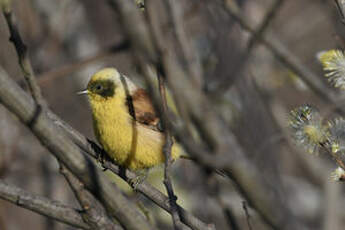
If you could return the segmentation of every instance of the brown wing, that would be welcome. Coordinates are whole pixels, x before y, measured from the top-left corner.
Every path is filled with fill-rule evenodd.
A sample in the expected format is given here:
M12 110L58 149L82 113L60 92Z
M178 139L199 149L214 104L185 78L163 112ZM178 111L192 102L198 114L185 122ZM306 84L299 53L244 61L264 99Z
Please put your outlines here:
M159 124L160 120L159 118L156 114L152 104L150 98L147 93L144 89L137 89L131 97L127 98L127 103L129 107L129 110L133 118L138 122L142 124L146 125L155 130L160 131Z

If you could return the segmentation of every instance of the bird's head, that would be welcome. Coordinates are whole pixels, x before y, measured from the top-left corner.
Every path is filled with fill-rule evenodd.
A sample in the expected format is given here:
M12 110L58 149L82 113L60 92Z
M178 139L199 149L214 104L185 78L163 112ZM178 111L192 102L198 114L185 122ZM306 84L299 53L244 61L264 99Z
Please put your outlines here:
M87 86L86 90L79 92L79 94L87 94L91 102L92 101L98 101L98 102L111 100L112 99L121 99L126 97L133 94L131 93L136 90L136 86L125 76L121 74L114 68L106 68L99 71L92 76Z

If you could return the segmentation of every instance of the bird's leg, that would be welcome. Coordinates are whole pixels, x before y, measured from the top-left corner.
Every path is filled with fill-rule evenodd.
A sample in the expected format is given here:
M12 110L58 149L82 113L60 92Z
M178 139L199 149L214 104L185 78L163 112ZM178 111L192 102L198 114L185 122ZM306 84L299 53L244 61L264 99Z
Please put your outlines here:
M106 168L104 167L105 159L105 152L103 151L99 153L98 153L97 157L97 161L100 162L100 163L104 170L105 172Z
M105 161L106 155L104 154L106 154L104 150L98 146L95 142L89 139L87 139L88 142L93 150L96 152L97 156L97 161L101 163L102 167Z
M97 160L101 165L103 169L103 171L106 171L108 168L104 166L105 161L107 157L106 153L102 148L102 150L97 152Z
M148 175L149 169L143 169L136 172L137 176L131 179L130 178L130 183L131 187L135 190L137 190L137 186L141 184L143 182L144 182Z

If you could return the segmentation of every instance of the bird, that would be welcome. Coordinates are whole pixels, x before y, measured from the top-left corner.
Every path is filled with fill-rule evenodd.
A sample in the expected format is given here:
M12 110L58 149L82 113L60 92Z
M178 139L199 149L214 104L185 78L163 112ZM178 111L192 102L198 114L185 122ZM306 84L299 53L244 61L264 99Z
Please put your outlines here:
M104 68L94 74L88 82L86 90L79 92L79 94L87 94L92 113L94 131L96 138L110 158L114 160L116 164L134 171L150 169L165 162L165 156L163 152L163 148L165 141L165 137L160 125L160 120L155 111L147 91L135 85L129 78L122 74L115 68ZM174 140L171 150L171 156L174 161L180 157L183 151L180 145Z

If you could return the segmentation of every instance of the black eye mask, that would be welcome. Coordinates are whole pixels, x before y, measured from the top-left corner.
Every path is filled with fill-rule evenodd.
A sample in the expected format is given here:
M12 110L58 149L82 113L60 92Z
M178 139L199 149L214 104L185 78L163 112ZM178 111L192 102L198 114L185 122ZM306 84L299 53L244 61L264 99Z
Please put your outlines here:
M92 92L101 96L105 98L111 97L114 96L115 92L115 85L113 81L111 80L97 80L99 81L95 81L90 87Z

